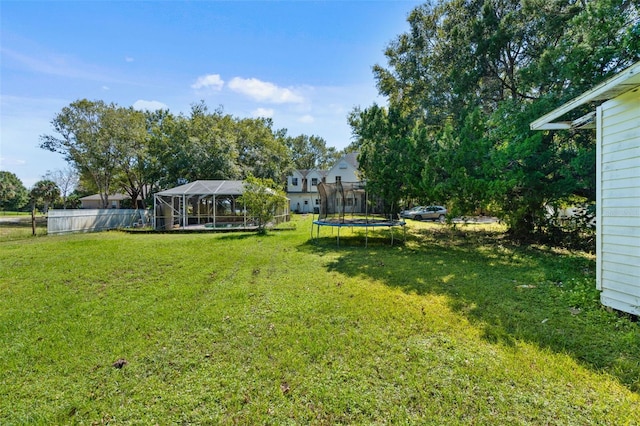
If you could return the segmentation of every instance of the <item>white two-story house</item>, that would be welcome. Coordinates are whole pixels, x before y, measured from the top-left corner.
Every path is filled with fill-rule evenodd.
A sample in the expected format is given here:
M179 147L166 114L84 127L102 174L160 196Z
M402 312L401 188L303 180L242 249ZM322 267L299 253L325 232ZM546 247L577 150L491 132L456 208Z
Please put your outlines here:
M304 213L319 212L320 198L317 187L320 182L329 183L334 183L338 181L353 183L360 182L358 175L358 168L357 153L349 153L336 162L332 168L328 170L319 170L315 169L307 170L295 170L291 175L287 177L287 196L290 201L290 207L293 212Z

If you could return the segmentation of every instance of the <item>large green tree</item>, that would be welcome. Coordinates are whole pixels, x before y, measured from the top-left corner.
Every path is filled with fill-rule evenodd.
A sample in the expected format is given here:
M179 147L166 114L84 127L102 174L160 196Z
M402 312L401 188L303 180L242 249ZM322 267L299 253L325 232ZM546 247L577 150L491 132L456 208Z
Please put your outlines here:
M502 100L523 100L537 97L540 74L536 80L522 76L530 67L536 68L536 60L551 46L557 46L565 33L567 25L580 9L573 2L537 0L452 0L418 6L409 16L410 31L399 36L385 51L389 67L373 66L379 92L389 98L390 103L400 106L408 114L419 117L428 124L439 125L452 118L460 125L467 114L480 107L486 112L495 111Z
M108 203L108 197L111 192L111 186L115 175L118 171L118 162L122 150L117 144L121 141L113 134L118 130L111 126L107 125L107 115L116 109L115 104L108 105L101 101L91 101L84 99L73 102L54 117L51 124L57 135L41 135L41 148L63 154L66 160L72 164L82 174L89 176L101 196L102 206L107 209Z
M508 222L514 235L526 237L541 229L543 205L578 196L588 200L594 195L594 136L569 132L535 133L529 130L528 123L573 96L639 59L638 38L640 31L638 0L604 0L596 2L525 0L452 0L418 6L409 16L410 29L387 47L388 67L374 66L379 92L388 98L388 110L405 121L401 127L397 121L381 120L376 106L354 112L361 120L350 120L361 151L378 150L377 161L361 161L365 173L384 195L405 188L405 197L425 197L446 203L459 213L490 207ZM415 155L404 157L421 167L420 186L406 185L402 187L381 161L392 162L400 142L405 147L415 146ZM370 127L383 136L373 141L365 135ZM412 167L398 167L398 174L416 173Z
M246 118L237 120L234 126L235 139L238 150L238 164L242 170L241 177L244 178L251 175L257 177L269 179L278 182L282 182L291 167L291 160L281 131L274 131L272 119L266 118Z
M150 183L146 168L148 152L148 135L146 131L146 122L144 113L131 108L113 107L106 111L101 124L108 133L115 153L116 160L116 169L112 185L131 196L131 206L145 208L143 197L145 189Z
M357 140L357 145L352 145L350 149L359 150L359 166L369 191L379 197L384 204L385 213L397 213L407 200L415 198L421 200L425 198L420 196L417 189L420 183L420 175L425 158L420 155L416 141L412 133L411 122L396 108L389 109L375 105L364 110L356 109L349 115L349 120Z
M14 173L6 171L0 171L0 210L8 210L17 211L27 204L28 200L28 192L19 178Z
M450 214L457 216L473 213L481 213L487 210L490 198L491 180L495 166L491 148L492 141L487 138L485 117L478 108L467 116L461 127L456 130L451 123L447 123L433 135L423 134L419 144L430 148L429 163L423 168L420 190L432 200L447 204Z
M148 136L148 155L146 163L147 176L154 190L158 190L184 183L188 180L189 161L187 144L188 140L188 119L173 115L169 110L160 110L146 113L146 125Z
M237 179L240 175L240 169L237 164L238 153L233 128L235 121L231 116L225 115L221 109L210 112L203 102L193 105L188 116L172 114L168 111L158 111L147 114L147 129L149 140L148 174L153 177L151 181L163 188L201 179Z
M238 155L237 141L233 131L233 125L235 120L220 109L210 113L204 103L193 104L187 124L186 144L187 150L182 152L189 158L189 164L185 173L192 175L186 180L209 179L234 179L240 177L240 170L237 163Z
M193 105L189 116L176 116L167 111L158 111L147 114L147 130L149 141L147 164L149 174L154 178L150 180L162 187L170 186L200 179L240 179L249 175L281 181L290 167L290 157L284 142L283 131L274 130L272 121L268 119L240 119L227 114L220 108L211 113L203 102Z
M299 135L294 137L288 135L285 140L285 144L289 150L294 169L304 170L317 169L326 169L332 166L339 158L341 154L335 147L327 147L325 140L318 136Z

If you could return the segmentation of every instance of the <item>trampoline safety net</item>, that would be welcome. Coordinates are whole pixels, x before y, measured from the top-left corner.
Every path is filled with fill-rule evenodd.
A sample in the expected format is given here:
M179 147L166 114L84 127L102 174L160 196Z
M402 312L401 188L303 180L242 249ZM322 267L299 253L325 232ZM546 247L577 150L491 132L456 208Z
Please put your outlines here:
M367 193L362 182L343 182L339 181L335 183L319 183L318 188L320 199L319 220L325 220L332 219L340 222L344 222L346 216L380 214L380 205L376 200L368 198Z

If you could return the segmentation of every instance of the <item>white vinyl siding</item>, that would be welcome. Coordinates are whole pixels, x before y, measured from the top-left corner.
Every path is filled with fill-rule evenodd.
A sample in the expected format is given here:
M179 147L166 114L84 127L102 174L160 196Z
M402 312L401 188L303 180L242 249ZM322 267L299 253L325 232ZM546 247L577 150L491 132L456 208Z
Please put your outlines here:
M597 180L597 223L599 240L597 244L597 287L602 290L601 297L602 303L615 309L640 316L640 87L608 101L602 104L597 111L597 155L598 159Z

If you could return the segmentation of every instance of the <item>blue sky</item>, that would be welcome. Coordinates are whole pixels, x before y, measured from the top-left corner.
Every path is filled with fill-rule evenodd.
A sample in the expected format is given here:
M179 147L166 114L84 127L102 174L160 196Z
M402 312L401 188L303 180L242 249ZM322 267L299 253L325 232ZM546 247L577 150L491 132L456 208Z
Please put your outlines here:
M326 139L327 145L342 149L351 142L351 131L345 116L356 106L366 107L375 102L384 103L377 93L371 69L374 64L386 65L384 50L392 40L409 29L406 17L420 2L408 0L384 1L145 1L128 2L100 1L42 2L1 0L0 8L0 169L14 172L28 189L49 170L65 169L67 165L60 155L39 148L39 135L53 133L50 122L63 107L78 99L102 100L141 109L169 108L174 114L188 113L192 104L204 100L211 110L222 106L225 112L238 117L272 117L275 129L286 128L289 135L316 135Z

